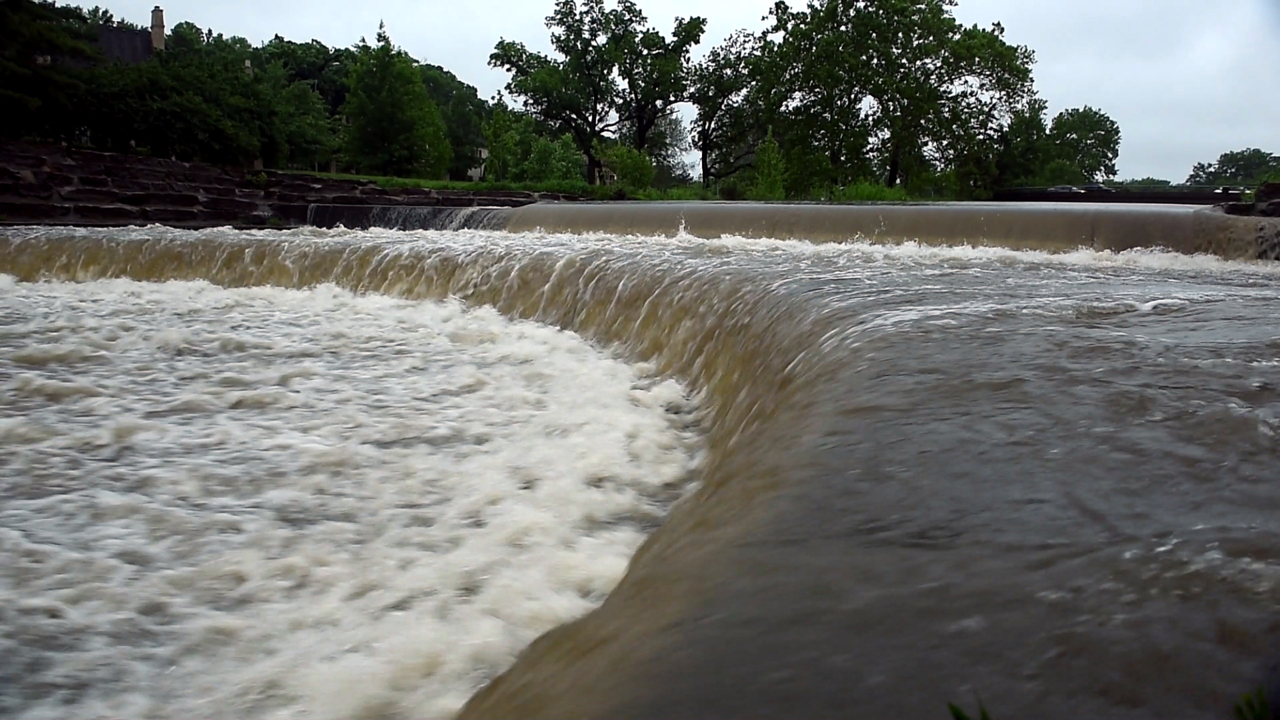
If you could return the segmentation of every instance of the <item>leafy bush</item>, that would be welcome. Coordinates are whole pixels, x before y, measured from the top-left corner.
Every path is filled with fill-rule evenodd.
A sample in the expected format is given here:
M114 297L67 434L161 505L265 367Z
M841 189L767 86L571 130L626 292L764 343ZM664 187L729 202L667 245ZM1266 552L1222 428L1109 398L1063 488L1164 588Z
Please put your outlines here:
M604 164L615 173L621 186L629 193L634 194L651 187L655 176L655 169L648 155L633 148L621 145L614 145L600 150L599 154Z
M718 184L717 191L718 196L721 200L730 201L738 201L746 198L746 193L740 181L736 178L731 177L723 180Z

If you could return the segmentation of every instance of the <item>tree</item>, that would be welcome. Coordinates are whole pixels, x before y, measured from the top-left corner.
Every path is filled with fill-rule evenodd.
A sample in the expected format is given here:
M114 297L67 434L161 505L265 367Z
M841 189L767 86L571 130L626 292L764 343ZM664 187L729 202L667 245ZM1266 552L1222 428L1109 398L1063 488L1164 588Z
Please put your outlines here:
M654 186L661 188L692 182L692 178L684 156L692 149L688 132L680 115L673 111L659 119L649 134L645 151L654 166L655 172ZM623 139L633 137L631 122L622 122L619 127L618 136Z
M310 83L300 82L288 83L284 66L273 62L262 72L260 81L268 96L266 100L272 111L270 120L276 127L274 131L281 145L274 158L263 157L266 162L296 167L313 168L329 161L336 147L336 136L328 118L323 100Z
M1028 48L1006 44L1000 24L987 29L961 26L951 14L956 0L810 0L806 11L794 11L779 1L771 12L774 23L765 48L779 66L781 102L775 103L806 128L814 143L825 150L837 184L854 179L848 169L860 169L854 159L869 153L879 166L886 186L897 186L906 167L924 167L931 161L946 162L961 157L991 154L1000 129L1007 124L1016 108L1030 95L1032 54Z
M29 134L61 134L73 129L67 127L67 118L75 114L75 98L84 90L77 74L67 67L67 61L90 61L98 55L88 31L88 19L78 7L56 5L46 0L2 0L0 4L0 104L0 134L10 137L19 137Z
M1145 177L1141 178L1124 180L1118 182L1118 186L1131 188L1140 187L1168 187L1172 185L1172 181L1151 177Z
M1193 185L1256 185L1267 180L1269 176L1280 174L1280 157L1256 148L1247 148L1243 150L1223 153L1215 163L1196 163L1185 183Z
M701 157L701 174L704 187L709 187L714 180L729 176L746 166L754 147L746 141L752 129L751 114L746 108L749 94L756 82L753 70L759 63L759 38L744 31L739 31L714 48L691 70L689 98L697 110L691 140Z
M608 10L602 0L558 0L552 15L545 18L557 58L530 51L523 44L501 39L490 56L489 65L512 73L505 90L522 100L527 111L572 137L587 159L589 181L595 183L600 162L596 149L625 122L630 130L627 141L635 150L647 150L650 134L676 103L685 100L688 78L687 67L691 48L698 43L706 25L702 18L677 19L671 41L648 26L646 18L631 0L618 0L616 8Z
M573 181L582 182L582 157L571 137L565 134L554 140L540 136L535 139L527 160L515 179L519 181L536 183Z
M781 151L770 130L756 150L755 167L755 182L748 194L748 199L760 201L772 201L783 200L786 196L784 187L785 177L785 168Z
M623 144L616 143L602 148L597 152L604 159L604 164L614 172L620 185L627 191L633 194L651 187L655 174L652 162L644 152Z
M852 4L833 0L810 3L807 12L792 11L783 1L776 4L771 12L774 25L764 33L755 69L749 110L757 119L750 145L757 145L767 127L773 127L788 159L794 181L809 187L841 185L849 181L863 179L871 169L866 160L872 133L862 108L868 99L867 85L869 41L859 21L844 16L857 10Z
M484 133L489 153L486 163L486 178L493 181L522 182L578 181L583 180L583 156L570 136L565 135L551 139L532 116L512 110L500 96L493 106L491 117L484 125Z
M452 73L439 66L424 63L418 67L428 94L439 109L448 132L452 155L448 170L451 179L462 180L468 178L468 173L478 162L478 148L484 144L483 125L490 111L487 103L479 97L476 88L461 81Z
M356 59L348 81L349 93L342 109L349 123L345 145L348 159L364 171L387 175L415 175L434 178L443 176L452 157L445 128L439 112L430 98L412 58L393 44L381 24L373 47L363 40L355 47Z
M1066 161L1076 168L1090 182L1114 177L1117 171L1115 163L1118 156L1121 134L1118 124L1103 112L1086 105L1082 108L1064 110L1054 117L1047 136L1054 147L1054 159Z
M318 40L302 43L291 42L277 35L255 52L254 67L264 67L273 62L280 62L286 71L289 83L306 83L312 86L322 99L329 115L334 116L339 114L347 94L347 75L355 60L355 52L347 48L330 48Z
M489 66L506 70L512 75L505 88L511 95L523 98L525 109L542 120L571 135L587 159L589 183L597 183L600 160L596 153L597 145L618 122L614 111L618 94L616 80L618 35L615 28L618 22L616 11L606 10L602 0L584 0L582 10L574 0L559 0L553 13L546 18L546 25L551 31L551 43L559 58L554 59L527 49L523 44L502 39L497 43L489 61Z
M1037 97L1031 99L1021 108L1015 111L1008 125L1001 134L996 162L996 185L1002 187L1029 186L1040 184L1040 177L1053 154L1048 135L1049 131L1046 118L1047 102Z
M667 40L661 33L648 27L646 18L631 0L618 0L614 26L617 41L618 71L621 81L616 110L618 116L630 131L628 141L636 150L646 151L649 147L649 136L663 119L671 116L675 104L685 101L688 93L690 54L691 48L699 43L706 27L706 20L700 17L676 18L671 40Z
M680 115L673 112L660 120L650 134L648 142L648 152L654 164L656 173L654 185L660 189L677 185L685 185L693 182L690 163L686 161L686 155L693 149L687 127Z

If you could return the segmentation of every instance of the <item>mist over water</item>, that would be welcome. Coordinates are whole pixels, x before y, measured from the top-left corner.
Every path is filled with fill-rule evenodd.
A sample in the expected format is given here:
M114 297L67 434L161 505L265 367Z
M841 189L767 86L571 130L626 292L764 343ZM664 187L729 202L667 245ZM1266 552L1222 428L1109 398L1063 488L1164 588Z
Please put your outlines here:
M981 248L483 232L75 230L26 227L0 235L0 336L3 551L24 560L5 580L3 672L23 690L0 692L6 715L447 716L542 632L604 607L536 645L510 672L511 688L480 696L474 715L527 715L547 694L593 715L621 707L646 715L939 715L976 691L1006 715L1220 716L1264 679L1280 626L1280 495L1274 463L1280 446L1280 267L1153 251L1044 253Z

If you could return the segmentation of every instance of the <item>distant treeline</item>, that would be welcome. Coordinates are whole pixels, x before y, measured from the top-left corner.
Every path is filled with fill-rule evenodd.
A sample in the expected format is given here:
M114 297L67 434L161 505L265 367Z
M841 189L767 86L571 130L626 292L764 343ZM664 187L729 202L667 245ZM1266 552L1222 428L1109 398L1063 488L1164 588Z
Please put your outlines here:
M320 42L295 43L278 36L257 48L241 37L225 37L182 21L166 37L166 49L143 64L108 63L95 46L98 24L114 22L111 12L29 0L4 0L0 5L0 36L7 40L0 52L0 97L7 110L0 114L0 130L5 136L63 140L107 150L245 166L259 160L271 168L327 168L331 160L347 171L461 178L476 164L477 148L484 145L483 126L490 108L470 86L439 66L417 62L394 47L382 31L373 45L363 41L351 48L331 48Z
M863 197L872 186L915 197L987 197L999 187L1075 185L1114 179L1122 131L1105 112L1085 105L1050 116L1034 87L1032 50L1006 42L1002 26L965 26L953 17L954 0L812 0L801 10L776 2L761 33L738 32L693 62L707 24L704 18L677 19L670 36L652 27L633 0L558 0L546 22L554 52L548 56L506 39L497 42L489 63L510 73L505 95L488 102L449 71L411 58L380 29L374 40L343 49L276 38L258 47L181 22L167 36L166 50L140 65L107 64L93 46L98 25L114 21L109 12L30 0L0 1L0 99L15 110L1 115L4 136L58 139L106 149L220 163L264 163L267 167L326 168L368 174L463 179L487 150L486 180L501 182L615 181L632 191L692 182L694 173L723 196L766 199ZM1280 171L1280 158L1249 148L1194 167L1188 184L1254 184ZM686 128L678 109L692 106L695 120ZM701 161L689 168L684 157L696 151ZM1136 184L1168 184L1147 177Z

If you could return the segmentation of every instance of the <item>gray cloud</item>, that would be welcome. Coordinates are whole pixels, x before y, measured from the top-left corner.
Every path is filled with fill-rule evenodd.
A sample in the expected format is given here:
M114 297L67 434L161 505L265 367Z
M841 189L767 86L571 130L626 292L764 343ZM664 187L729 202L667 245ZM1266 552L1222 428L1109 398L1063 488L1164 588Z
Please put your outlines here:
M999 20L1006 28L1008 40L1036 50L1036 86L1052 112L1088 104L1106 111L1120 124L1123 136L1119 166L1121 177L1157 176L1177 181L1185 178L1194 162L1212 160L1225 151L1254 146L1280 153L1280 94L1274 90L1276 68L1280 68L1280 0L1233 0L1221 3L1186 0L962 0L955 14L964 22L986 25ZM475 0L468 2L434 0L167 0L165 7L169 25L185 20L227 35L241 35L258 44L278 33L295 42L316 38L330 45L346 46L373 35L382 19L394 41L418 58L444 66L489 97L504 86L505 74L487 67L488 54L499 37L522 41L533 48L548 48L543 20L553 0ZM759 29L772 0L637 0L655 25L668 30L675 16L701 15L710 19L704 50L738 28ZM154 0L96 0L121 17L145 24Z

